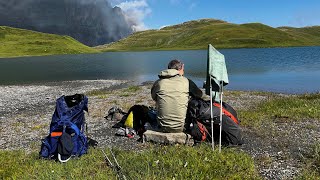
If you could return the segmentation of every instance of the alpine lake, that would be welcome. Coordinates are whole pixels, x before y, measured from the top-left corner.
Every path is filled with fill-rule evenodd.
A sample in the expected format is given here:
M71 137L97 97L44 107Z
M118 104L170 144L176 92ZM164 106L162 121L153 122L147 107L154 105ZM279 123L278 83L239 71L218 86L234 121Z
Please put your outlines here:
M166 69L169 61L173 59L179 59L183 61L185 65L185 76L193 80L198 86L202 87L206 77L207 61L207 50L186 50L184 51L157 51L135 52L110 52L94 54L61 55L32 57L6 58L0 58L0 85L35 84L40 84L49 82L77 80L116 79L133 81L139 84L146 81L154 81L158 79L157 75L162 70ZM217 50L225 56L229 79L229 83L225 88L231 90L239 90L262 91L296 94L305 93L315 93L320 91L320 46L314 47L269 48L220 49Z

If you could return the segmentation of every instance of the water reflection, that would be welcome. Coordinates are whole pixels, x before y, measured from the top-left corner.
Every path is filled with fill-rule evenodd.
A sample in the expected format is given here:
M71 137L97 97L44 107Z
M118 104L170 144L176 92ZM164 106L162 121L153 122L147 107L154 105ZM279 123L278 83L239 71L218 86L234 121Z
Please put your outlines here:
M185 64L185 68L186 76L194 80L201 87L206 75L206 66L207 50L193 50L191 51L160 51L138 52L112 52L96 54L68 55L0 59L0 84L13 84L69 80L96 79L127 79L139 82L156 80L159 72L167 67L167 63L173 59L181 59ZM298 48L272 48L250 49L224 49L219 51L225 55L230 82L226 89L257 90L263 90L267 91L300 93L305 92L315 92L320 90L320 81L314 80L320 77L320 47L300 47Z

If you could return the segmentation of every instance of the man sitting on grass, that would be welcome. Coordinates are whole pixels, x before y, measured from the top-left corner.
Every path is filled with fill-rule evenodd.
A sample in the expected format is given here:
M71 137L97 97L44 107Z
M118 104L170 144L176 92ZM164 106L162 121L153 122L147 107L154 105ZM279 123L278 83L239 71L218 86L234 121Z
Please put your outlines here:
M187 109L189 97L190 96L197 98L202 98L202 91L198 88L194 82L184 77L184 64L179 60L171 60L168 65L168 69L161 71L159 75L159 79L153 85L151 92L152 99L156 101L157 117L158 122L160 126L160 131L173 133L183 132Z

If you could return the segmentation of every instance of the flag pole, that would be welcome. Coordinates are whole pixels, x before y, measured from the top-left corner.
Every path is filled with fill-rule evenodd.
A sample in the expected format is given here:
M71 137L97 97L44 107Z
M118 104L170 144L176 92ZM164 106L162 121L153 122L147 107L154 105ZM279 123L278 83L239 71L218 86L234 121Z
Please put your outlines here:
M210 111L211 115L210 113L211 121L211 132L212 146L213 152L214 150L214 143L213 128L213 109L212 105L213 107L213 102L212 97L213 99L212 94L212 82L211 84L212 78L210 74Z
M220 127L219 142L219 151L221 154L221 143L222 127L222 119L223 113L222 109L223 107L223 103L222 105L223 99L222 100L223 96L223 81L221 81L220 88L220 92L221 90L220 95Z

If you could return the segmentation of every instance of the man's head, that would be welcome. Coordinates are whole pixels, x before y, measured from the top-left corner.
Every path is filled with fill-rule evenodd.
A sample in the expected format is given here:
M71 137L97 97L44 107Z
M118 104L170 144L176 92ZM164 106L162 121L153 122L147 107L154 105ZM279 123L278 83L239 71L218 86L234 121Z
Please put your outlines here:
M184 73L184 65L180 60L174 59L175 60L171 60L168 65L168 69L174 69L178 70L180 75L183 75Z

